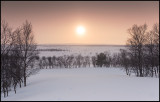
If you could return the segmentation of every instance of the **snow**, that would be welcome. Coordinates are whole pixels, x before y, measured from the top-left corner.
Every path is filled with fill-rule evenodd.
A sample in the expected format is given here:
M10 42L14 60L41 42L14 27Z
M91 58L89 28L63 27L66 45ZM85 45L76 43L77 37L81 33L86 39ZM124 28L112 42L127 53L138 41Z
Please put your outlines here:
M125 47L124 46L120 46L106 45L40 45L39 44L38 49L57 49L66 50L64 51L40 51L40 57L47 56L45 57L51 56L55 56L70 55L76 55L80 54L84 56L92 56L97 54L95 53L99 53L107 51L111 53L111 54L116 53L120 52L119 51L119 49L125 49Z
M159 78L142 77L128 76L126 75L124 71L119 68L76 68L68 69L62 68L58 68L56 69L43 69L39 71L36 75L32 75L32 76L28 78L27 85L27 87L19 88L17 90L17 95L16 93L15 95L13 91L10 92L8 97L4 98L2 93L1 96L1 100L4 101L74 101L108 101L158 101L159 99Z
M8 97L4 98L2 93L1 96L1 100L4 101L159 101L159 78L141 77L137 77L133 75L131 76L127 76L124 71L120 68L73 68L69 69L63 68L55 68L53 69L44 69L40 70L37 74L32 76L28 78L27 83L27 87L17 88L17 93L15 94L13 90L10 92ZM53 56L72 55L70 54L76 55L80 54L84 56L92 56L98 53L108 51L112 54L119 52L119 49L123 49L126 47L122 46L76 46L67 45L61 46L57 45L49 45L41 46L43 45L39 46L38 45L38 49L61 49L67 51L40 51L40 57L45 56Z

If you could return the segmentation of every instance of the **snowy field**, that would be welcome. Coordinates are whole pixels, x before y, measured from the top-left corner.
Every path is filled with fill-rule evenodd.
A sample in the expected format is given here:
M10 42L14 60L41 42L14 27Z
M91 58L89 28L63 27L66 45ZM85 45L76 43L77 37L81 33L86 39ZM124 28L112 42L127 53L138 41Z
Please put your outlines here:
M129 101L133 100L144 101L158 101L159 99L159 78L141 77L130 76L125 75L125 72L118 68L74 68L70 69L60 68L58 69L44 69L38 72L37 74L30 77L29 78L27 82L27 87L19 88L17 90L17 94L14 94L14 91L10 92L8 97L6 98L5 99L2 95L0 100L5 101L39 101L70 101L74 100L77 101L81 100L95 101L102 100L113 101L111 100L117 101L115 100L122 101Z
M119 68L73 68L71 69L60 68L56 69L43 69L39 71L36 75L33 75L27 79L27 87L19 88L17 90L17 94L14 94L14 91L9 92L9 96L5 98L4 98L2 93L1 95L1 100L4 101L73 101L71 100L80 101L98 101L102 100L107 101L131 101L135 100L140 101L138 100L147 101L158 101L159 99L159 78L141 77L135 77L134 75L130 76L130 77L126 75L124 71ZM56 45L47 45L43 46L38 46L38 49L61 49L66 51L40 51L39 57L46 56L54 56L69 55L73 54L74 55L80 54L84 56L86 55L91 56L95 55L97 53L108 51L112 54L114 53L118 53L119 49L123 49L126 47L122 46L73 46L75 45L70 46L64 45L66 46L60 45L62 46Z
M41 49L57 49L66 50L64 51L40 51L40 55L39 55L40 57L44 56L48 57L49 56L55 56L70 55L76 55L80 54L84 56L92 56L97 54L95 53L99 53L107 51L111 53L109 54L118 53L119 51L119 49L125 49L125 47L124 46L120 46L104 45L40 45L36 48Z

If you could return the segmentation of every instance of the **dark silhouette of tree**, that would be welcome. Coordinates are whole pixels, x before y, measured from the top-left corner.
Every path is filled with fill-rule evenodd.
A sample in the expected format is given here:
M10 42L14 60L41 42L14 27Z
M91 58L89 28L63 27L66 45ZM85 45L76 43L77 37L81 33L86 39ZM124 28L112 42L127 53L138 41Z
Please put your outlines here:
M123 66L125 68L126 74L130 76L131 72L130 67L130 60L129 55L127 51L123 49L120 49L120 60L121 66Z
M27 21L23 24L22 29L22 33L20 37L21 37L21 41L19 41L20 45L21 45L21 49L23 52L22 57L23 55L23 66L24 64L23 68L25 69L23 69L24 77L23 75L24 79L24 86L26 86L26 78L30 75L32 71L30 71L31 69L30 67L31 63L35 61L35 56L39 53L36 51L36 47L37 47L35 42L34 41L34 37L32 29L32 27L31 23L30 23L26 20ZM27 75L28 72L26 71L29 71L29 74Z
M10 75L10 71L9 71L10 69L8 61L9 61L10 51L12 50L13 44L13 42L14 38L13 40L12 30L9 26L7 22L3 20L1 20L1 92L3 92L4 96L4 97L8 96L8 92L10 85L11 87L12 76Z
M145 59L144 59L146 70L146 74L145 74L147 77L148 73L152 78L154 75L155 74L157 76L159 68L159 42L158 44L159 39L156 38L159 38L158 32L159 33L158 29L158 25L156 24L154 25L152 30L146 34L146 38L145 49Z
M96 66L96 56L92 56L92 63L95 68Z
M147 25L145 24L140 26L134 25L133 24L132 28L128 29L129 35L130 33L130 38L128 39L127 44L129 45L128 47L130 51L130 55L131 53L133 58L134 56L134 59L138 62L133 62L135 63L133 67L134 67L137 72L137 76L143 77L144 74L143 71L144 73L143 64L144 48L144 44L146 40L145 39L146 32L147 28Z
M106 55L103 53L101 53L97 55L96 65L99 67L101 67L106 64Z

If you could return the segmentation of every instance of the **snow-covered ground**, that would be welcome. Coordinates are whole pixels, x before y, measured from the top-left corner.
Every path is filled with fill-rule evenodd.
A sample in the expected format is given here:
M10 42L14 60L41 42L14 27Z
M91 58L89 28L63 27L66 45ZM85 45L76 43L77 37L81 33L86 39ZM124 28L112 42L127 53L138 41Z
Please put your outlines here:
M40 45L36 48L41 49L57 49L66 50L64 51L40 51L39 57L40 55L40 57L44 56L48 57L49 56L55 56L70 55L76 55L80 54L84 56L92 56L96 54L97 53L105 52L106 51L110 52L110 54L117 53L119 52L119 49L125 49L125 47L124 46L120 46L106 45Z
M4 98L2 93L1 95L1 100L4 101L28 101L26 100L35 101L50 101L48 100L55 101L59 101L63 100L65 101L76 100L74 101L83 100L98 101L103 100L112 101L112 100L116 101L117 100L122 101L126 100L130 101L137 100L149 101L147 100L154 101L158 101L159 99L159 78L141 77L135 77L134 75L130 76L127 76L124 71L119 68L73 68L71 69L60 68L56 69L43 69L39 71L36 75L33 75L27 79L27 87L19 88L17 90L17 94L14 94L14 91L9 92L9 96L5 98ZM95 55L97 53L108 51L112 54L115 53L119 52L119 49L125 49L125 47L123 46L89 46L65 45L58 46L60 45L47 45L43 46L38 46L38 49L57 49L66 50L64 51L40 51L39 57L46 56L52 56L71 55L71 54L75 55L80 54L84 56L86 55L91 56Z
M5 101L10 101L8 100L17 101L24 101L22 100L28 101L28 100L32 101L37 100L41 101L43 100L45 101L56 100L58 101L63 100L67 101L72 100L77 100L75 101L82 100L94 100L92 101L101 100L114 101L118 100L118 101L122 100L122 101L126 100L131 101L135 100L152 101L158 101L159 99L159 78L141 77L130 76L130 77L126 75L124 71L123 71L118 68L74 68L70 69L61 68L57 69L44 69L39 72L37 74L30 77L29 78L27 82L27 87L19 88L17 90L17 94L14 94L14 91L10 92L8 97L6 98L5 99L2 95L0 100Z

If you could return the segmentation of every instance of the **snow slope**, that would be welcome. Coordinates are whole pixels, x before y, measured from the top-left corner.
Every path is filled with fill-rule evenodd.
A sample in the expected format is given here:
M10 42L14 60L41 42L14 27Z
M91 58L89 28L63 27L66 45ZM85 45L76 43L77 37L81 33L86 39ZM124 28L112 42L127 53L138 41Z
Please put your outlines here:
M77 68L69 69L61 68L59 69L43 69L35 75L31 76L28 80L27 87L19 88L18 87L17 94L16 93L15 95L13 91L8 94L10 95L6 98L5 99L2 95L0 100L5 101L13 100L16 101L32 101L36 100L42 101L42 100L46 101L50 101L50 100L54 101L56 100L58 101L63 100L67 101L76 100L76 101L81 100L88 100L92 101L101 100L113 101L119 100L123 101L126 100L130 101L131 100L141 100L146 101L150 100L152 101L159 100L159 78L141 77L130 76L125 75L125 72L124 72L118 68Z

